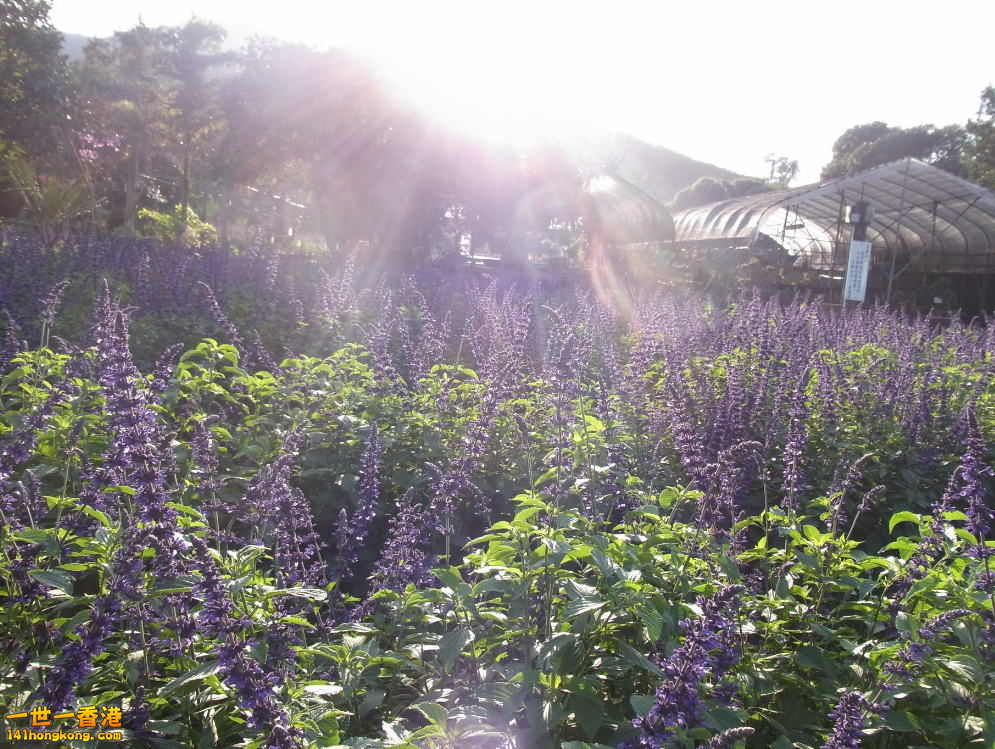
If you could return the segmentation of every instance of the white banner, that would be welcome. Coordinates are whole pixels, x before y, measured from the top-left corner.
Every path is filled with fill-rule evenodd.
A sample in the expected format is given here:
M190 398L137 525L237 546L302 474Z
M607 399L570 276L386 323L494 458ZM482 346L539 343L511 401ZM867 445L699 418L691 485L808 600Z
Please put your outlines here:
M872 244L868 241L852 240L850 246L847 270L844 285L843 302L851 301L864 302L866 289L870 265Z

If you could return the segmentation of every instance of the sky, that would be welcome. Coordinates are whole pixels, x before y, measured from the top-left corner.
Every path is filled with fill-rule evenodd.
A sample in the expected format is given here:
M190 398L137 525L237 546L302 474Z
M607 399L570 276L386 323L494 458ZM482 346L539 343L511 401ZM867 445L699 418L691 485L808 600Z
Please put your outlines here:
M54 0L50 19L61 31L101 37L133 26L140 20L149 25L179 25L195 16L224 25L237 39L259 34L321 47L346 47L382 60L412 97L455 125L487 136L592 126L617 130L743 174L763 176L768 153L798 160L801 170L793 185L816 181L837 136L853 125L880 120L894 126L962 124L977 113L981 90L995 81L995 2L958 0L941 2L862 0L767 2L648 2L561 0L430 1L235 0Z

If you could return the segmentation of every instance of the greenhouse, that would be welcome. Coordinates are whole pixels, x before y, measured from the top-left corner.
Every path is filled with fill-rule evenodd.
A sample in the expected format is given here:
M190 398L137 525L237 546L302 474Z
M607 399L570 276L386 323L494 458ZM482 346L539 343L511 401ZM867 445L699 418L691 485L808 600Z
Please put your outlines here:
M796 265L838 274L845 267L851 232L849 213L858 203L867 203L874 213L866 233L874 248L873 264L890 282L908 270L936 274L986 274L995 272L995 195L986 189L913 158L886 164L856 175L792 189L769 192L692 208L675 214L676 246L683 249L739 249L754 253L780 250L795 258Z

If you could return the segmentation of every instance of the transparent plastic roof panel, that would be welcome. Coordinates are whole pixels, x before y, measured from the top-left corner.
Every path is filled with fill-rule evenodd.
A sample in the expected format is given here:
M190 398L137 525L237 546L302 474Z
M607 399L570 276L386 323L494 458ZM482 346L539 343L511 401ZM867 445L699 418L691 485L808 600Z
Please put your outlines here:
M802 262L816 268L841 268L845 263L851 228L845 222L846 207L865 200L874 208L874 217L866 232L875 250L875 262L893 262L897 270L911 267L925 271L958 273L995 272L995 195L981 187L913 158L883 165L857 175L798 188L765 193L688 209L675 215L676 246L731 247L751 248L772 242Z

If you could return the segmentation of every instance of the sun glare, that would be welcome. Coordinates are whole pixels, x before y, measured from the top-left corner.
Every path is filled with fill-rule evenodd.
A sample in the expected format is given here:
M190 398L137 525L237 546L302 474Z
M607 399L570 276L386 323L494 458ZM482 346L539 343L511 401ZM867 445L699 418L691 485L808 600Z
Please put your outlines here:
M470 4L454 8L446 21L433 26L430 33L417 38L397 27L366 52L382 63L400 94L434 120L457 133L492 142L525 143L552 138L566 139L582 124L578 114L574 51L554 36L540 40L523 28L520 15L481 5Z
M433 120L458 134L472 136L488 142L507 142L524 143L544 139L556 134L562 135L573 126L568 119L553 112L543 98L544 87L536 80L508 69L506 60L482 55L476 58L464 58L459 66L448 67L430 60L415 69L396 68L396 83L402 94Z

